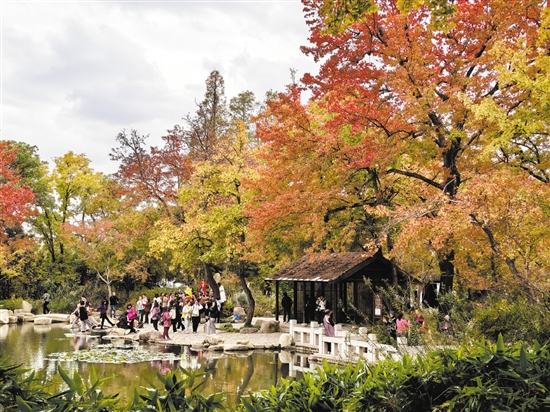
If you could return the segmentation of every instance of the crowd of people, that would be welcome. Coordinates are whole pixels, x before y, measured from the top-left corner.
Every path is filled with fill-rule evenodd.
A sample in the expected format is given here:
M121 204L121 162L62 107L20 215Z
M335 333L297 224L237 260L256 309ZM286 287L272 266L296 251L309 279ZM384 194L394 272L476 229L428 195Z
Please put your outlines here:
M212 294L206 282L199 282L199 286L195 293L189 285L182 291L156 294L151 299L145 294L140 296L135 303L128 303L123 311L117 315L120 300L114 291L109 299L105 298L95 310L99 313L100 321L96 321L91 315L93 308L87 298L82 296L73 312L74 318L71 325L73 330L79 321L81 333L85 333L92 329L104 329L107 323L112 327L129 329L129 333L137 333L136 329L141 328L146 324L152 324L152 328L162 333L163 340L170 340L170 332L197 333L201 317L205 317L207 334L216 334L216 323L220 322L224 304L226 300L225 290L222 285L217 283L220 296L217 300Z

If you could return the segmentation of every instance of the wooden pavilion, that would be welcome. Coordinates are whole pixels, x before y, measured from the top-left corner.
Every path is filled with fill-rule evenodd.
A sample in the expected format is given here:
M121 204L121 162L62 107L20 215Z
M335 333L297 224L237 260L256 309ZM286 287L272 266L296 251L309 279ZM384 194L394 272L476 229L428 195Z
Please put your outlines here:
M286 266L265 280L276 282L276 320L282 313L280 306L280 282L292 282L294 293L291 311L291 318L306 323L312 320L316 320L315 314L316 300L318 296L324 296L327 303L327 309L332 309L334 320L338 323L354 322L360 324L368 322L373 322L381 318L384 312L384 296L378 292L381 288L393 285L404 285L405 277L398 269L394 269L390 261L384 257L380 251L371 253L359 252L349 252L325 254L309 254ZM309 310L306 310L306 302L309 302ZM369 286L364 280L368 280Z

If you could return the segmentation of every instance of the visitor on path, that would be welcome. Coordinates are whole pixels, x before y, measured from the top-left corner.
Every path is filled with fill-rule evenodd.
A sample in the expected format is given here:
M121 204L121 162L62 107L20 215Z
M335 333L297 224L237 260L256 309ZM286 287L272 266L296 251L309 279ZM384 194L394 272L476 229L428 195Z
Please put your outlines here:
M144 317L143 311L144 307L143 300L143 295L140 295L136 303L136 304L135 308L137 312L137 316L136 318L139 324L143 323L143 315Z
M292 299L288 296L287 292L284 292L282 300L283 314L283 323L287 323L290 319L290 311L293 303Z
M152 303L151 302L146 295L143 295L143 300L142 298L143 304L143 317L144 318L139 321L143 324L149 324L149 320L150 312L152 307Z
M325 298L321 295L317 298L316 303L316 308L315 312L316 312L317 321L319 325L323 323L323 321L325 314L326 306L326 302Z
M114 325L107 316L108 306L108 301L105 299L103 299L97 309L99 311L101 320L100 329L104 329L104 324L105 320L113 327Z
M189 334L190 332L190 325L192 313L192 304L191 300L188 300L185 304L182 310L182 316L185 328L185 333Z
M192 310L191 314L193 333L197 333L199 322L200 324L200 317L201 311L203 308L202 304L197 300L195 300L192 304Z
M213 296L211 300L209 303L207 315L207 335L212 335L216 334L216 325L215 327L216 320L219 316L219 312L218 305L216 300Z
M50 301L50 296L47 292L43 294L42 298L43 314L47 314L50 313L50 310L48 306Z
M218 314L216 320L216 322L220 322L221 315L223 311L223 307L227 299L226 300L226 295L224 287L219 281L218 285L220 297L217 303L218 303Z
M176 299L175 305L176 309L176 320L175 331L179 330L183 331L184 329L182 314L184 303L181 294L179 294Z
M79 318L81 325L81 331L82 333L86 333L88 329L88 328L93 329L95 327L89 320L87 308L85 302L81 301L80 303L79 312Z
M74 315L74 318L71 324L71 329L73 329L79 320L80 308L80 300L79 302L76 307L77 308L73 311L72 315Z
M419 330L421 333L426 332L427 328L426 326L426 322L424 318L418 309L416 310L415 311L415 316L414 320L416 324L417 323L419 327Z
M384 317L382 319L383 322L386 326L387 331L392 341L392 343L396 343L397 333L395 311L391 310L390 311L388 318Z
M170 314L170 311L166 310L164 310L161 315L161 321L163 328L163 340L170 340L169 334L169 330L172 323L172 318Z
M410 322L402 316L404 315L400 313L397 316L396 322L396 326L397 336L407 336L407 333L410 326Z
M174 300L170 306L169 315L170 313L171 320L171 324L173 327L173 332L176 333L177 333L177 328L176 330L177 324L177 314L176 303Z
M160 319L161 311L160 305L158 301L159 300L155 300L151 312L151 319L153 327L157 332L158 330L158 324Z
M109 298L110 313L110 317L114 319L116 319L116 312L119 302L119 300L115 292L112 292L112 294Z
M305 295L304 308L304 322L308 324L310 323L311 319L311 308L312 308L310 296L307 294Z
M135 321L137 317L137 314L135 309L132 305L131 303L127 305L126 315L130 329L130 333L138 333L135 329Z
M133 322L130 322L128 318L128 313L129 312L125 311L119 316L117 323L117 327L119 328L126 329L130 329L130 333L137 333L133 326Z
M325 311L325 315L323 319L323 323L325 332L325 336L331 337L335 337L335 326L334 322L332 318L332 311L328 309Z

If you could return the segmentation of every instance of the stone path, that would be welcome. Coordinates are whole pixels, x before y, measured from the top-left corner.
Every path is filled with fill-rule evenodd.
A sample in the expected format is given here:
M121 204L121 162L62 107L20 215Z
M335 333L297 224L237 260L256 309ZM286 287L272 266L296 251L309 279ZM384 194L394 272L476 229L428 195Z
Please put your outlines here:
M214 336L226 346L236 346L241 345L246 342L255 349L278 349L282 332L272 333L250 333L228 332L217 330L216 335L209 335ZM183 345L198 346L203 345L208 336L205 332L206 328L205 324L200 324L197 333L186 333L180 330L175 334L171 328L169 334L171 340L164 340L160 337L150 341L169 345L185 346ZM132 340L138 340L140 334L148 334L152 332L153 328L151 324L145 324L143 328L138 329L138 334L128 334L128 331L119 329L115 331L118 328L106 329L110 332L112 329L115 334L124 333L126 339L131 337ZM240 329L243 324L232 324L233 328ZM255 324L259 318L254 318L252 324ZM162 328L159 326L159 332L162 333ZM217 327L221 327L218 323Z

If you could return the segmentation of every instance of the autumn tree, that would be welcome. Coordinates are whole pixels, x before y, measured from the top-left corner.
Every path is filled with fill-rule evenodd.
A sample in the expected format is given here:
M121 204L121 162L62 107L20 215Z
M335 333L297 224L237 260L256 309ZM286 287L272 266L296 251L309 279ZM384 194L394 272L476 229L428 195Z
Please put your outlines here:
M364 189L366 215L364 231L372 233L363 239L367 245L383 246L400 258L424 259L408 268L430 265L433 276L443 275L444 286L450 287L455 275L455 257L460 241L451 235L457 227L481 228L469 218L458 221L443 218L448 206L464 207L467 183L480 173L488 173L496 158L495 151L488 150L493 142L486 119L476 114L473 107L490 97L512 113L524 101L525 95L499 79L499 66L506 66L506 57L494 50L524 51L528 61L536 55L536 42L543 4L533 1L506 3L499 1L455 2L444 31L429 24L432 10L417 3L402 14L404 2L376 1L376 9L350 21L343 30L327 31L326 5L330 2L305 0L304 5L311 32L310 44L302 50L321 64L318 75L304 75L303 84L314 95L306 107L301 107L293 89L271 106L260 124L262 138L266 143L264 157L268 162L262 171L261 199L269 201L256 211L260 229L270 223L281 224L275 216L291 209L302 226L319 227L323 210L328 211L327 200L354 193L341 181L327 179L335 158L345 159L346 167L336 174L347 176L359 173L356 187ZM415 255L394 247L406 244L399 241L401 235L415 241L414 250L425 249L426 253ZM301 173L299 163L306 164L330 152L334 153L306 173ZM316 248L325 249L324 241L316 241ZM484 247L487 255L494 255L495 249ZM422 236L414 235L423 221L422 232ZM308 195L314 205L307 206Z
M17 148L11 142L3 141L0 144L0 221L3 231L10 227L19 226L32 211L34 198L34 194L28 184L21 182L20 170L16 166Z
M30 166L25 166L27 160L31 163L34 158L32 155L33 149L26 145L15 142L2 141L0 145L0 221L2 225L0 233L0 278L2 298L9 298L15 284L22 286L31 284L36 281L36 276L24 276L29 274L28 268L32 267L36 260L35 254L36 242L25 233L22 223L29 217L33 215L35 208L36 194L29 184ZM16 287L19 294L23 291L20 287Z
M177 218L181 218L179 211L175 208L178 190L189 178L191 171L191 164L187 151L187 147L179 136L170 132L162 138L164 143L162 147L151 146L147 148L147 140L148 136L140 135L136 129L129 132L124 130L119 133L116 139L118 147L112 149L110 156L112 160L119 162L119 168L114 177L124 191L124 195L135 205L141 207L160 207L165 216L173 216Z

